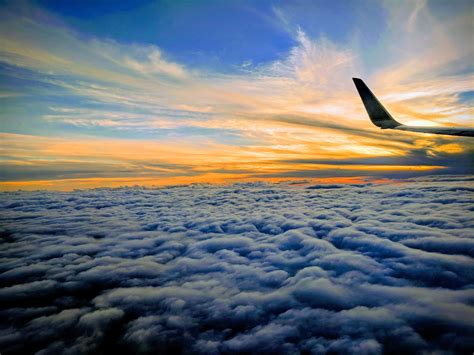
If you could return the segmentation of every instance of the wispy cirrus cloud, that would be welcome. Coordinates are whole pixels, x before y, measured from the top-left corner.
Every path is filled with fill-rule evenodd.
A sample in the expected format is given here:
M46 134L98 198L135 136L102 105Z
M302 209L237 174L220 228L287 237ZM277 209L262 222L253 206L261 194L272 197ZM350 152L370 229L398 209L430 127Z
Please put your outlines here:
M296 44L286 53L280 53L278 58L257 65L251 64L232 72L190 67L173 60L156 45L124 43L105 38L83 36L44 10L36 9L42 16L19 16L7 11L2 14L0 59L10 86L36 102L19 109L20 101L7 101L7 106L12 112L2 124L2 131L30 135L65 135L75 139L87 136L103 137L104 141L118 139L143 140L145 146L152 139L172 143L180 164L185 164L193 154L189 151L181 155L179 145L190 142L195 146L213 144L233 153L232 170L248 170L248 165L237 168L239 161L247 161L248 156L265 157L266 162L296 159L339 159L342 154L353 159L384 157L388 152L402 157L421 147L456 145L458 153L470 151L473 145L462 138L438 137L408 133L380 133L371 125L349 78L365 73L364 77L393 113L406 123L429 124L468 125L472 120L472 105L459 100L459 95L472 89L472 72L465 72L473 50L462 41L470 28L465 16L458 14L442 21L436 18L427 4L420 2L400 6L386 4L388 25L372 50L377 52L369 62L357 36L345 42L330 41L323 33L318 37L310 37L303 27L291 26L286 28ZM98 151L87 158L94 164L102 159ZM19 110L25 121L20 127L15 119ZM221 161L216 150L211 153L209 161ZM211 163L202 169L226 169ZM288 21L291 16L285 19L280 16L275 21ZM135 174L147 173L137 168ZM37 161L44 159L38 152ZM26 82L34 83L30 90Z

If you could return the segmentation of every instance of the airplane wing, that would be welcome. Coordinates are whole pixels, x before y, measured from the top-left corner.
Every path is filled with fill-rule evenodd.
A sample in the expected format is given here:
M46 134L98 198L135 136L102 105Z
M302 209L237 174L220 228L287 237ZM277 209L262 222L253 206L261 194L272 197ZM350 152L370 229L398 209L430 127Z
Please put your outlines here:
M442 127L434 127L406 126L396 121L379 101L363 81L358 78L352 78L368 114L373 124L383 129L392 129L425 133L474 137L474 128Z

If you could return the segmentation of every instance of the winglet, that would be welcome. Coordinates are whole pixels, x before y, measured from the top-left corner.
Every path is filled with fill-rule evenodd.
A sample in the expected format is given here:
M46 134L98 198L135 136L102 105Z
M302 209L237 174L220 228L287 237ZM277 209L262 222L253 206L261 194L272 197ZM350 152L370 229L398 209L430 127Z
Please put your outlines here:
M368 114L373 124L383 129L394 128L401 125L400 123L396 121L378 100L375 96L367 86L361 79L357 78L353 78L354 83L357 89Z

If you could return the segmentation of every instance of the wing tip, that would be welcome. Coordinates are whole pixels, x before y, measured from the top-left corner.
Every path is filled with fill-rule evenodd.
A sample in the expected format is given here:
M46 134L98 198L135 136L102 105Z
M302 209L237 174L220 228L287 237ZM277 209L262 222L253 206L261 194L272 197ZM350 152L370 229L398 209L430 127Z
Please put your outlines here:
M392 129L401 125L400 123L393 119L393 118L390 114L371 91L362 79L353 77L353 80L357 90L364 105L371 121L375 125L383 129Z

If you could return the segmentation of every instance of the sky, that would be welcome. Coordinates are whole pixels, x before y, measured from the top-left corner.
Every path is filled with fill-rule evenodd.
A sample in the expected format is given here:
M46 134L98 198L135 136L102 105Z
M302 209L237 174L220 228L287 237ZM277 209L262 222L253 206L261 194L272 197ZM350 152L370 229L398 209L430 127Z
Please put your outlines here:
M473 141L468 138L401 132L380 131L370 123L352 82L351 77L361 77L398 120L407 124L431 126L473 126L474 80L474 4L470 1L208 1L22 1L0 1L0 190L49 189L67 190L99 186L154 185L200 182L206 183L305 178L340 179L351 177L400 178L420 175L473 173Z

